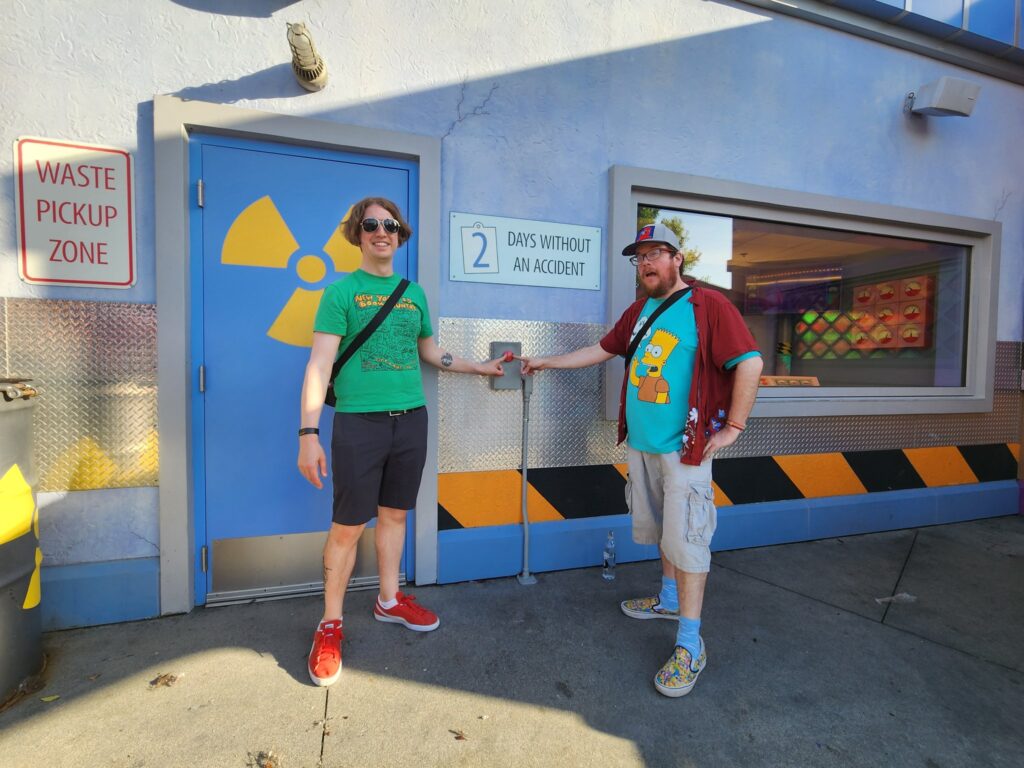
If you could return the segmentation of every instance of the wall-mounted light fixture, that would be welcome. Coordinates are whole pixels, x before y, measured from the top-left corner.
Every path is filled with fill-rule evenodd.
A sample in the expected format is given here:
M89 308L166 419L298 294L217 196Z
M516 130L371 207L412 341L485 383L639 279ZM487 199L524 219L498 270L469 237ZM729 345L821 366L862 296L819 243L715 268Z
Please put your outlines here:
M300 85L308 91L319 91L327 85L328 76L325 62L317 52L311 36L304 23L287 23L287 38L292 54L292 64L293 72Z
M974 83L953 77L944 76L905 95L904 112L920 115L941 116L969 116L972 112L980 91L980 86Z

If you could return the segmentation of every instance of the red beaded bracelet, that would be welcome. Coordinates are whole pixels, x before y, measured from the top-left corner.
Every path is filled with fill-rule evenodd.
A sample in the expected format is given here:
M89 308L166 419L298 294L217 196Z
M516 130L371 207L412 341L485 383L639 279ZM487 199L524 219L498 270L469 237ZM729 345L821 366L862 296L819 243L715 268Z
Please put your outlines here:
M726 420L726 424L740 431L744 431L746 425L742 425L732 420Z

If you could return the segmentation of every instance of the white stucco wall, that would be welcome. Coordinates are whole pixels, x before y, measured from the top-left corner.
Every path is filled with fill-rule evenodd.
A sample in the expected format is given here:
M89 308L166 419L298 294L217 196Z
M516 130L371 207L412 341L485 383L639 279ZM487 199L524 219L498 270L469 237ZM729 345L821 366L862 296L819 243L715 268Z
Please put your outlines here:
M648 167L1001 221L1004 225L998 338L1021 339L1024 236L1024 152L1020 151L1020 127L1024 122L1024 88L897 49L741 4L687 0L592 2L573 0L462 2L226 0L91 0L87 3L23 0L0 6L5 45L0 48L3 134L8 143L26 134L128 148L136 157L138 284L128 291L25 286L16 275L12 153L0 153L0 296L154 302L152 95L157 93L443 137L442 208L606 226L608 168L612 163ZM554 292L442 282L440 314L603 323L604 297L594 292ZM901 111L904 93L943 74L964 77L983 86L972 118L909 120ZM284 21L306 20L330 69L331 83L323 93L307 94L292 80Z

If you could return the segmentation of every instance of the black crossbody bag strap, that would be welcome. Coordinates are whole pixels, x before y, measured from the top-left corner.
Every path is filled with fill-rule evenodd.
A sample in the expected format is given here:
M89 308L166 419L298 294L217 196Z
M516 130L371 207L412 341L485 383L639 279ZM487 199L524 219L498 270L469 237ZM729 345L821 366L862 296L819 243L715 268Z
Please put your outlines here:
M378 310L371 320L360 332L353 341L336 360L333 366L325 398L325 403L333 407L337 401L334 392L334 382L343 366L376 330L401 298L410 281L403 277L383 306Z
M662 302L657 309L653 312L644 325L640 330L633 338L624 357L627 369L640 343L647 333L657 318L673 304L691 291L691 287L687 287L674 293Z

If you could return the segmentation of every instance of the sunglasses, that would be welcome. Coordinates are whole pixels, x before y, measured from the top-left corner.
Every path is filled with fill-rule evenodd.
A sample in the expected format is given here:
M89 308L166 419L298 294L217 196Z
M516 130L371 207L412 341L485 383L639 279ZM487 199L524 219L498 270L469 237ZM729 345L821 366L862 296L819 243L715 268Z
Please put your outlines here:
M382 226L387 233L393 234L401 231L401 226L399 222L391 218L387 218L380 220L373 218L367 218L362 220L360 225L363 231L369 233L377 231L378 227Z

